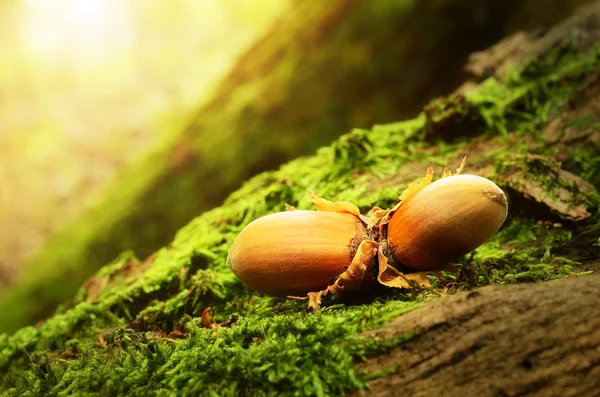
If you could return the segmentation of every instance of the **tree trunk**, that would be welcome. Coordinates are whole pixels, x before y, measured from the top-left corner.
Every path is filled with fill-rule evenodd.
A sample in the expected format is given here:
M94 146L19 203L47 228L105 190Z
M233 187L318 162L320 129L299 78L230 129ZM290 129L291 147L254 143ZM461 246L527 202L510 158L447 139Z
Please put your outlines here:
M407 343L379 356L371 358L359 368L369 372L393 368L395 373L370 381L370 396L560 396L600 396L600 276L584 276L539 284L490 286L441 299L396 319L381 329L369 332L368 336L389 339L408 334L417 335Z

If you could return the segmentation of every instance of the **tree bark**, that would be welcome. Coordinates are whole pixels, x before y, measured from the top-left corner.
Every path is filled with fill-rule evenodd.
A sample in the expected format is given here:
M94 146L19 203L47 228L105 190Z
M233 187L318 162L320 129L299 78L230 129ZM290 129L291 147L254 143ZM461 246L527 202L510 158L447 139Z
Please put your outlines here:
M490 286L442 299L396 319L383 328L369 332L367 336L388 339L408 334L417 334L410 341L361 365L360 369L369 372L393 369L394 373L370 381L369 396L594 396L600 395L600 277L593 275L538 284Z

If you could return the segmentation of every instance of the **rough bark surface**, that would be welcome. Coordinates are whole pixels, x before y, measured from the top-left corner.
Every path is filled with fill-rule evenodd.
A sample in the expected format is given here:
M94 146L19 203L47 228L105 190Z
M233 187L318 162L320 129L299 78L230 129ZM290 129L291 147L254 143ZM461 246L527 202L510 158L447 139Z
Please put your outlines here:
M594 2L580 7L570 17L548 29L540 29L528 32L522 31L517 32L503 39L493 46L482 51L472 53L463 68L468 80L454 92L463 94L473 87L474 83L478 83L490 77L503 81L507 78L510 71L515 65L524 65L528 60L538 59L546 54L554 48L560 47L564 48L573 45L572 39L573 35L577 35L577 47L579 51L587 51L595 45L600 35L600 2Z
M388 339L408 334L417 334L413 339L383 355L369 359L360 369L370 372L381 370L395 372L370 382L371 390L366 394L373 396L594 396L600 395L600 276L591 275L538 284L490 286L442 299L398 318L379 330L369 332L367 336Z

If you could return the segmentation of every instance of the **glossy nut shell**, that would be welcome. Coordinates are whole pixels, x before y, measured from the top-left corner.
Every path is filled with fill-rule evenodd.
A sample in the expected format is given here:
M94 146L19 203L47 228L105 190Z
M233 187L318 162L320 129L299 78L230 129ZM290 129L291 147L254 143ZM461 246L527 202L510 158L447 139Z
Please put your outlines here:
M439 268L475 249L489 238L501 227L507 215L507 202L504 193L497 185L485 178L472 175L459 175L443 178L427 186L406 203L402 203L391 219L388 228L388 240L394 260L414 270L430 270Z
M310 211L296 210L268 215L251 222L238 236L232 246L227 259L227 265L232 271L246 286L263 293L276 296L304 295L311 291L323 290L332 279L345 271L345 267L349 266L360 242L367 237L365 228L358 218L352 214L320 211Z

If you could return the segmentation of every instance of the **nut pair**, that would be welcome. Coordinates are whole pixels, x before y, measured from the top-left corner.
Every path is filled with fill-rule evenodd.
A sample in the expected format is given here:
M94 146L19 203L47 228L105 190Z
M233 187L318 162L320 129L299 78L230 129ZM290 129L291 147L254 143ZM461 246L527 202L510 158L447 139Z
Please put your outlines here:
M431 184L433 174L431 167L421 182L411 184L400 197L400 202L389 210L374 208L369 218L362 216L355 205L345 202L331 202L315 196L309 189L309 194L318 211L298 210L286 205L288 211L268 215L251 222L234 241L227 259L227 265L244 284L255 290L270 295L309 298L309 306L314 310L318 310L321 297L330 294L338 294L345 290L358 290L368 288L374 284L376 273L378 282L387 286L409 288L412 282L426 281L425 272L441 268L481 245L501 227L507 216L507 202L503 191L487 178L471 175L460 175L462 165L454 176L446 169L442 178Z

